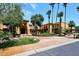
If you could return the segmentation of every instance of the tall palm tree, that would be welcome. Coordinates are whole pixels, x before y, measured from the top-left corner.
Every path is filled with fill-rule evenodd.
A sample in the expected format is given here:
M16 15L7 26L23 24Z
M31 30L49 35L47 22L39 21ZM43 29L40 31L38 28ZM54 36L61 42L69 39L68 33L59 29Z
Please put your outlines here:
M59 12L57 17L61 18L60 19L60 36L62 31L62 30L61 26L63 14L63 12Z
M66 28L66 15L67 3L63 3L63 5L65 9L65 15L64 19L65 23L65 30Z
M48 10L46 14L48 15L48 23L50 23L50 20L51 10Z
M57 8L56 19L56 23L57 23L57 19L59 10L59 7L60 3L57 3ZM57 29L57 24L55 25L55 29Z
M52 24L53 22L53 11L55 3L50 3L49 5L53 6L52 7Z
M48 15L48 19L49 29L48 30L50 34L50 20L51 10L48 10L46 14Z

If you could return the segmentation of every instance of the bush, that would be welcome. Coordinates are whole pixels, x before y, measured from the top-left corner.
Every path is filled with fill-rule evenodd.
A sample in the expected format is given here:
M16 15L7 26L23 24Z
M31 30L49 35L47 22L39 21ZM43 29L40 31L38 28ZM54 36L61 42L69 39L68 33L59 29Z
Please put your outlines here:
M0 49L4 48L8 48L9 47L22 45L30 44L35 43L39 41L39 39L31 38L20 38L16 40L8 40L2 43L0 43Z
M10 38L8 38L12 35L11 34L10 32L0 32L0 40L10 40Z
M15 45L16 41L10 40L7 41L3 43L0 43L0 49L3 48L5 48L10 47Z
M41 35L50 36L54 35L54 33L44 32L39 34Z
M55 33L56 34L60 34L60 28L55 28L54 34Z
M63 34L67 35L68 34L70 33L70 29L65 29Z

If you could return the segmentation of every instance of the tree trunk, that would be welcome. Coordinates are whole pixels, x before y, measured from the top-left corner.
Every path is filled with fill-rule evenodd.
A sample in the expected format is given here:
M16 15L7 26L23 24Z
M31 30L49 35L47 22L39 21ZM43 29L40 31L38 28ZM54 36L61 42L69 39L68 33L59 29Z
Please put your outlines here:
M53 22L53 9L54 7L52 5L52 24Z
M15 37L15 28L16 27L12 26L11 27L12 36Z
M48 27L49 25L48 31L50 34L50 18L47 19L49 19L48 22L49 20Z
M60 16L60 36L62 31L61 25L62 19Z
M65 30L66 28L66 6L65 9L65 19L64 17L65 21Z
M71 28L71 34L72 32L72 26Z
M59 9L59 2L58 4L57 12L56 19L56 23L57 23L57 17ZM57 28L57 24L56 24L56 28Z

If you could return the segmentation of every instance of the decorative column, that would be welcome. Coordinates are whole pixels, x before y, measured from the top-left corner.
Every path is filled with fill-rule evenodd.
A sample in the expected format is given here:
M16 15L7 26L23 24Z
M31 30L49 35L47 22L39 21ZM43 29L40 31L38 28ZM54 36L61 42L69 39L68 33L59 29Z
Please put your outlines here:
M50 23L50 33L52 33L52 25Z
M29 22L27 22L27 31L28 35L32 35L32 34L30 30Z
M20 34L20 27L18 27L20 26L16 27L16 34Z

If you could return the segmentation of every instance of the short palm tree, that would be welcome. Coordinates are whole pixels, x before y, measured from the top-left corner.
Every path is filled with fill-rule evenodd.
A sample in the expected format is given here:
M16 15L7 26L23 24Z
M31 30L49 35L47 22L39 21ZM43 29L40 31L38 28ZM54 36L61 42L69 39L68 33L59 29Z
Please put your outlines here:
M50 34L50 20L51 10L48 10L46 14L48 15L48 19L49 29L48 30Z
M65 9L65 18L64 16L65 24L65 30L66 28L66 15L67 3L63 3L63 5Z
M61 34L62 29L61 26L63 14L63 12L59 12L58 15L58 16L60 19L60 36Z

